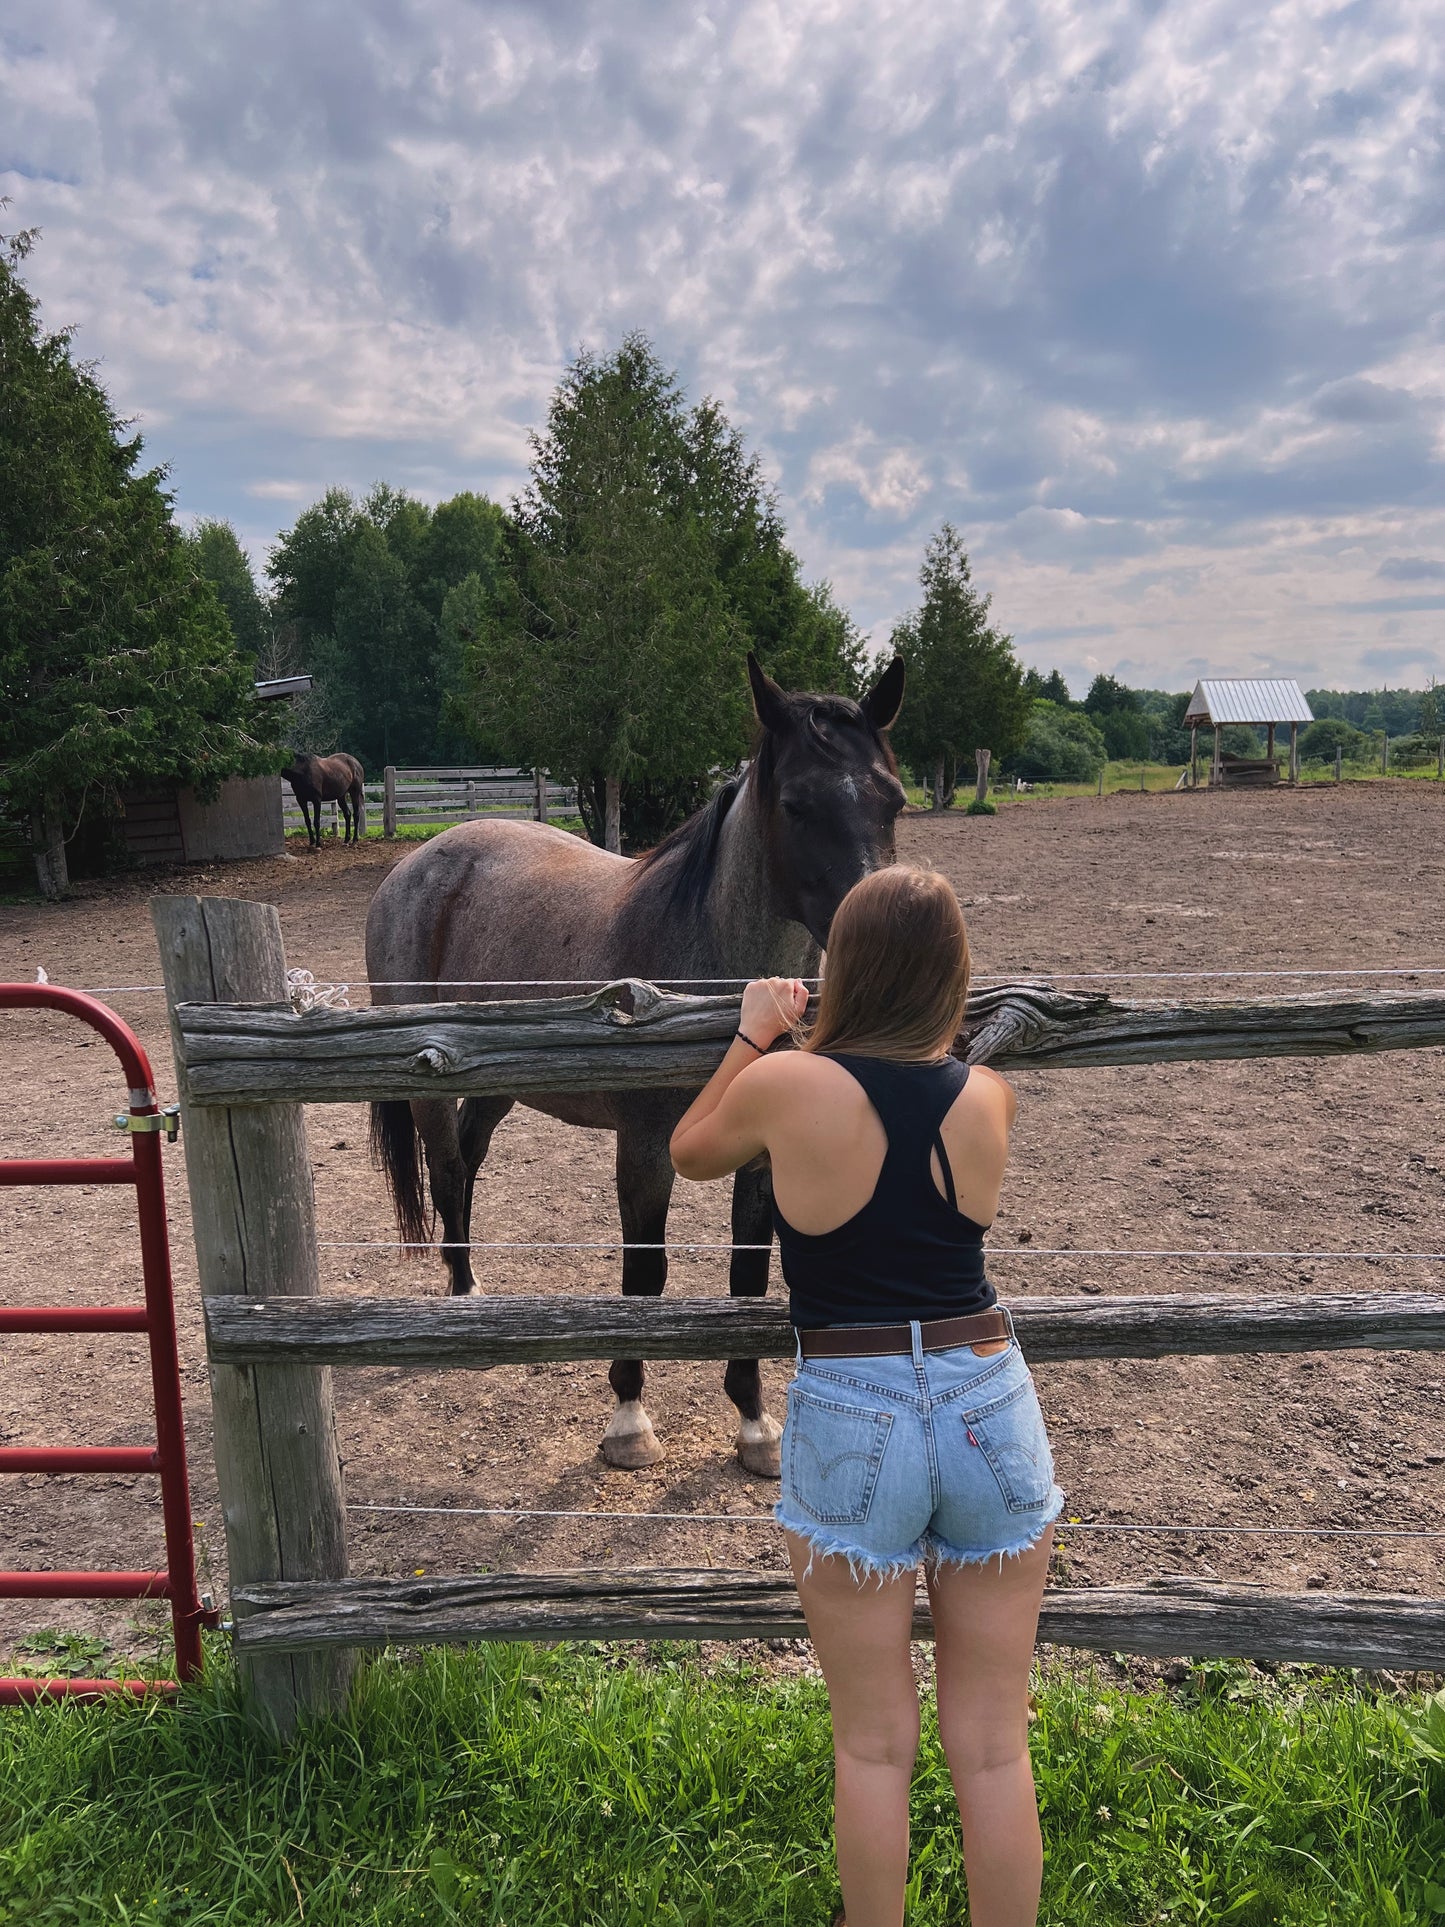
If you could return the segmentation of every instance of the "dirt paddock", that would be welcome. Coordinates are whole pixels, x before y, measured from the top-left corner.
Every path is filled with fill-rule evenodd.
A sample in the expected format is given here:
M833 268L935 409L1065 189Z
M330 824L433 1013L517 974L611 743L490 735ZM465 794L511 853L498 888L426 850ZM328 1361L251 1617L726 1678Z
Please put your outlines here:
M1387 1252L1445 1251L1445 1122L1439 1050L1378 1057L1023 1074L1015 1158L992 1244L1001 1294L1438 1288L1443 1267L1378 1260L1029 1258L1043 1246ZM966 900L978 973L1444 965L1445 797L1434 785L1401 782L1259 794L1138 795L1017 805L990 820L906 818L901 852L942 867ZM1047 1366L1038 1373L1071 1518L1097 1523L1439 1530L1445 1459L1445 1359L1364 1352ZM605 1364L414 1376L380 1369L337 1374L336 1393L350 1504L758 1515L772 1492L736 1467L720 1365L650 1366L647 1399L667 1458L650 1474L605 1468L597 1446L610 1406ZM369 896L404 848L328 844L320 852L88 887L61 907L0 907L0 977L96 986L160 981L147 901L155 891L251 896L278 903L291 964L356 982ZM609 1565L782 1565L771 1524L491 1519L354 1511L352 1565L357 1573ZM1271 1585L1445 1594L1445 1541L1065 1532L1056 1576L1084 1584L1173 1572ZM143 1348L123 1337L0 1340L0 1442L130 1443L151 1437ZM0 1192L0 1299L9 1303L116 1303L139 1292L139 1261L127 1194L98 1189ZM475 1238L519 1241L617 1238L610 1140L516 1109L502 1126L479 1187ZM107 1123L124 1098L110 1053L72 1023L26 1013L0 1017L9 1098L0 1139L3 1155L94 1154L119 1148ZM0 1489L0 1564L62 1568L161 1564L159 1497L152 1480L9 1477ZM347 1293L439 1293L442 1267L367 1246L393 1236L380 1178L367 1161L362 1107L314 1107L308 1117L325 1290ZM166 1152L194 1498L208 1580L225 1586L206 1379L182 1150ZM0 1652L45 1625L99 1634L121 1652L142 1652L162 1616L148 1605L0 1603ZM615 1290L617 1259L607 1253L482 1253L482 1286L496 1292ZM150 1049L164 1100L175 1095L162 998L144 990L109 996ZM678 1187L670 1231L676 1239L727 1239L726 1187ZM725 1257L709 1252L675 1259L674 1290L725 1291ZM770 1408L781 1417L787 1369L764 1366ZM1269 985L1182 986L1194 994L1263 994ZM1171 985L1136 983L1120 994L1172 998Z

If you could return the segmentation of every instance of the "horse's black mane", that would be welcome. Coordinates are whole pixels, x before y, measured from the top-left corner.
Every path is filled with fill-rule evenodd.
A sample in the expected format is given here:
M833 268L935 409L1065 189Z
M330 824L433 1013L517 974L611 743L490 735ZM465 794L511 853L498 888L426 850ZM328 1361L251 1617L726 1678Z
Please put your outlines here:
M776 793L779 743L777 731L758 730L750 764L722 784L707 804L640 859L639 881L655 879L661 884L669 910L685 913L699 911L706 899L716 866L723 823L742 786L745 776L751 770L759 803L769 807ZM875 751L895 767L889 745L857 702L841 696L789 693L785 696L792 730L805 737L809 754L833 764L844 761L845 751L839 739L824 726L831 723L856 732L861 726Z
M743 783L745 771L727 779L706 804L639 860L639 880L656 878L661 883L669 908L681 912L698 911L706 898L715 868L723 823Z

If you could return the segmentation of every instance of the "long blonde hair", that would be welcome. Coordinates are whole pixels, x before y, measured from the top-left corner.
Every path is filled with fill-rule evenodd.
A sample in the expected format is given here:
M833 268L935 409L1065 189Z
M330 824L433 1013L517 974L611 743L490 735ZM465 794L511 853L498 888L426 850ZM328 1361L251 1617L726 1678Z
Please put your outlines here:
M810 1051L835 1051L905 1061L929 1061L947 1054L964 1016L971 968L965 920L953 889L942 874L909 866L897 865L868 874L843 898L830 927L826 967L816 1020L802 1047Z

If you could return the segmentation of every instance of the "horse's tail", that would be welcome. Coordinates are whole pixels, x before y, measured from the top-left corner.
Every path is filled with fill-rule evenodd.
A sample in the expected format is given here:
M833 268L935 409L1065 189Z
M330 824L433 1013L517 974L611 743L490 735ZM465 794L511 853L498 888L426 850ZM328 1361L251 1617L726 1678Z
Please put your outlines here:
M383 1170L401 1238L408 1245L430 1244L435 1220L426 1197L419 1137L408 1101L385 1101L371 1104L370 1142L373 1159Z

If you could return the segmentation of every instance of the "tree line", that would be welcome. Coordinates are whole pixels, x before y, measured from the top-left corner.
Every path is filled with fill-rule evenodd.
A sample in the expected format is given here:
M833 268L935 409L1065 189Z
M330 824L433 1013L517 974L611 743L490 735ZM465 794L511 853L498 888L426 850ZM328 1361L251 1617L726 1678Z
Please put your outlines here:
M142 466L142 439L115 414L92 368L74 361L67 332L46 334L20 272L35 236L0 237L0 814L27 824L43 862L87 813L115 812L125 786L160 779L213 795L226 776L279 770L289 751L347 748L371 768L479 759L544 769L576 786L589 833L611 847L648 845L682 819L747 752L751 734L744 659L752 649L784 685L859 694L867 668L863 638L826 583L806 583L760 462L714 400L692 404L641 333L605 357L581 353L565 374L532 441L528 483L507 507L468 491L432 506L382 481L361 497L333 487L277 538L260 585L233 528L213 519L181 531L163 470ZM947 808L975 749L989 748L1001 773L1033 780L1092 780L1107 759L1184 761L1187 694L1132 689L1103 673L1076 702L1061 674L1024 667L976 583L961 533L945 522L924 551L917 606L894 624L888 644L908 665L908 693L893 737L900 759L937 808ZM1309 692L1323 733L1437 731L1442 706L1428 692ZM252 681L302 671L314 677L313 693L296 705L257 703Z

